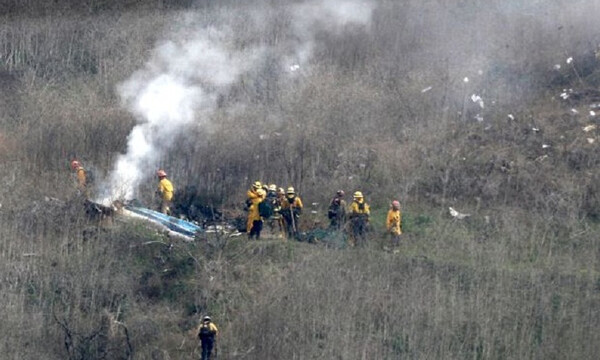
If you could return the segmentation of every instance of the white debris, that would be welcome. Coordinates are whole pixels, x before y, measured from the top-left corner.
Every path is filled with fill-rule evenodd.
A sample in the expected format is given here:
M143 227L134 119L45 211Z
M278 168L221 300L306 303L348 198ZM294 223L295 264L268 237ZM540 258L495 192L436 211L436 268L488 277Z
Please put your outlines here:
M451 207L449 207L449 211L451 216L460 220L461 220L472 215L469 214L464 214L459 212L453 208Z
M467 77L466 76L463 80L464 83L468 83L469 82L469 78Z
M290 67L290 71L294 72L298 70L301 67L297 64L292 65Z
M474 93L471 97L471 99L474 103L478 103L481 108L483 109L484 107L484 103L481 97L475 94Z
M532 130L534 132L538 132L541 130L539 128L533 127Z
M548 155L546 154L544 155L543 155L539 157L538 157L534 160L537 162L541 162L547 158L548 158Z
M429 86L421 90L421 93L425 93L431 90L432 88L432 86Z
M559 64L555 64L554 67L555 70L560 70L561 69L561 65Z
M559 95L563 100L565 100L569 98L569 94L566 92L564 92Z
M366 168L366 164L364 163L360 163L359 166L360 169L365 169Z
M573 57L569 57L566 61L567 64L571 64L573 60Z
M592 109L600 108L600 104L591 104L588 106Z
M280 137L282 134L278 132L274 132L273 134L278 137Z
M573 108L572 107L571 112L574 114L578 114L579 113L577 109Z
M318 211L314 210L313 211L312 209L311 214L318 214Z
M481 114L476 114L474 118L479 122L483 122L484 120L483 116L479 115Z
M481 75L483 75L484 71L483 73L483 70L479 69L481 70L478 70L478 74Z
M268 137L264 134L260 134L259 137L260 140L264 140Z
M592 117L596 115L595 110L594 112L593 110L589 112L590 116L592 116Z
M593 138L587 138L587 142L590 144L593 144L595 141L595 139Z
M542 144L542 148L545 149L552 147L551 146L547 144Z
M317 206L320 204L318 202L314 202L313 201L312 206Z
M596 125L595 124L592 124L588 125L584 127L583 126L583 131L585 132L589 132L596 129Z
M511 120L514 120L515 118L512 114L508 114L508 118Z

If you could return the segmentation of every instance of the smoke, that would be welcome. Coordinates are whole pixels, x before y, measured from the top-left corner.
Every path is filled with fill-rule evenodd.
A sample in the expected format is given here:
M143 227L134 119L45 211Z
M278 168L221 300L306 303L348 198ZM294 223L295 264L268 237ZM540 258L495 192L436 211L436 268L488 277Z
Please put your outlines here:
M163 42L154 50L146 65L117 88L124 105L136 118L138 123L132 130L127 139L127 152L118 157L99 201L109 203L117 199L131 199L136 196L136 190L142 182L153 176L165 152L173 147L175 139L192 125L201 128L209 124L211 114L216 110L219 96L226 95L233 85L237 83L241 76L249 76L267 54L277 53L282 68L286 67L285 62L294 57L302 67L310 58L314 47L316 30L343 31L343 26L349 24L368 25L374 5L366 1L354 0L337 1L329 0L323 1L315 0L293 5L284 10L291 14L292 37L283 41L285 47L270 48L260 42L250 45L236 46L237 35L225 22L219 26L203 26L188 20L181 31L171 34L176 39ZM258 20L264 17L260 10L255 15Z

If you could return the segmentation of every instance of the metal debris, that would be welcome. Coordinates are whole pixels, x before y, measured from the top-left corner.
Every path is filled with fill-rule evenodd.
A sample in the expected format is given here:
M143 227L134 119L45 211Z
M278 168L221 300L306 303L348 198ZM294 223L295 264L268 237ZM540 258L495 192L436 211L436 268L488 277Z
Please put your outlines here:
M479 122L483 122L484 120L483 116L479 114L476 114L474 118Z
M484 107L484 103L481 97L475 94L474 93L471 97L471 99L474 103L478 103L481 108L483 109Z
M560 70L561 69L561 65L559 64L555 64L554 67L555 70Z
M508 114L508 118L511 120L515 120L515 118L512 114Z
M458 212L458 211L451 207L449 207L449 211L451 216L457 219L461 220L472 215L469 214L466 214Z
M566 61L567 64L571 64L573 60L573 57L569 57Z
M583 126L583 131L585 132L589 132L596 129L597 126L595 124L592 124L588 125L584 127Z
M595 139L593 138L587 138L587 142L590 144L593 144L595 141Z
M469 82L469 78L467 77L466 76L463 80L464 83L468 83Z
M594 112L593 110L589 112L590 116L592 116L592 117L596 115L595 110Z
M551 146L547 144L542 144L542 148L545 149L552 147Z
M536 162L541 162L547 158L549 157L547 156L549 155L545 154L541 156L540 156L535 159Z
M539 128L533 127L532 130L534 132L538 132L541 130Z
M292 65L290 67L290 71L294 72L298 70L301 67L297 64Z
M432 88L432 86L429 86L421 90L421 93L425 93L431 90Z
M579 113L577 109L573 108L572 107L571 112L574 114L578 114Z

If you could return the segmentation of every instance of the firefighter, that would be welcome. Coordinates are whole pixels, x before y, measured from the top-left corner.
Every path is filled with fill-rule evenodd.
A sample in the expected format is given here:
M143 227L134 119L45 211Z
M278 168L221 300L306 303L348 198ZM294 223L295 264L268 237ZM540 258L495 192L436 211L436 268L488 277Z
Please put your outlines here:
M207 360L211 359L212 350L215 346L217 339L218 333L218 329L209 316L204 316L200 325L198 329L198 333L197 335L201 343L202 351L202 360Z
M402 216L400 208L400 201L394 200L391 204L390 210L388 211L386 223L387 230L391 237L392 241L392 245L396 246L399 245L400 236L402 233L402 225L401 227Z
M344 227L346 219L346 203L343 198L345 194L343 190L338 190L333 198L330 203L328 210L328 217L330 220L330 228L336 230L340 231Z
M247 198L246 203L248 211L248 215L246 231L250 240L254 236L258 239L260 238L260 234L262 230L263 224L263 220L259 212L259 204L265 199L266 195L265 191L262 189L262 185L260 181L255 181L252 186L252 187L247 193Z
M350 235L351 246L355 246L359 240L361 245L366 241L366 234L369 222L370 211L370 207L365 201L362 192L356 191L353 195L353 202L351 203L349 216L351 224L351 237Z
M281 206L281 213L283 217L286 231L287 238L297 238L298 234L298 222L303 206L302 202L299 196L295 193L295 189L289 186L286 192L286 196L283 200Z
M281 205L281 200L279 196L277 187L274 183L268 186L268 190L265 201L268 205L270 209L270 215L268 219L267 219L270 231L273 233L277 232L280 237L283 237L283 228L280 222L281 217L280 213Z
M157 171L157 175L159 179L159 182L157 192L161 197L161 201L160 212L167 215L171 215L171 211L170 207L174 193L174 188L170 180L167 179L167 173L162 169Z
M87 186L87 175L86 171L82 165L78 160L71 160L71 168L75 171L76 177L76 186L79 193L87 198L88 197Z

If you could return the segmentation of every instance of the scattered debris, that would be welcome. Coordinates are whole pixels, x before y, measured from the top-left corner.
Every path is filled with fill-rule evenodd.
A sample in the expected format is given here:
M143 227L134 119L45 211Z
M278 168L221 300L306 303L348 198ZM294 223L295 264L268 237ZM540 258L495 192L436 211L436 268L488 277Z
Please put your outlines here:
M484 120L483 116L479 115L481 114L476 114L474 118L479 122L483 122Z
M449 207L449 211L451 216L460 220L461 220L467 217L471 216L471 214L466 214L458 212L458 211L451 207Z
M552 147L551 146L547 144L542 144L542 148L545 149Z
M311 210L311 214L318 214L318 211L314 210Z
M596 115L595 111L592 110L589 112L590 116L594 117Z
M313 202L311 205L316 207L317 206L320 204L317 202Z
M560 70L561 69L561 65L559 64L555 64L554 67L555 70Z
M290 71L294 72L298 70L299 70L300 66L297 64L292 65L290 67Z
M572 108L571 111L573 114L578 114L579 113L578 110L577 110L574 108Z
M600 108L600 104L590 104L589 107L591 109L595 109Z
M467 77L466 76L463 80L464 83L468 83L469 82L469 78Z
M425 93L431 90L432 88L432 86L429 86L421 90L421 93Z
M541 130L539 128L533 127L532 130L534 132L538 132Z
M230 237L237 237L243 235L243 233L238 231L238 232L233 233L228 236Z
M573 57L569 57L566 61L567 64L571 64L573 61Z
M548 155L546 154L543 155L538 157L533 161L540 162L541 162L547 158L548 158Z
M508 114L508 118L511 120L515 120L515 118L512 114Z
M592 124L588 125L584 127L583 126L583 131L585 132L589 132L595 130L597 126L595 124Z
M595 139L593 138L587 138L587 142L590 144L593 144L595 141Z

